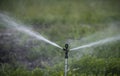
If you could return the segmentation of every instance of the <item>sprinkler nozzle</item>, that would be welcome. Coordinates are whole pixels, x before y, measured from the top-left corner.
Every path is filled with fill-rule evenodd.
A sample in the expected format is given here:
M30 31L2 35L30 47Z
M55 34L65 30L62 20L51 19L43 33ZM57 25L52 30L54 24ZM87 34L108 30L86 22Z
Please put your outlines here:
M69 48L68 50L69 46L68 44L65 44L65 48L64 46L63 51L65 51L65 58L69 58L68 57Z

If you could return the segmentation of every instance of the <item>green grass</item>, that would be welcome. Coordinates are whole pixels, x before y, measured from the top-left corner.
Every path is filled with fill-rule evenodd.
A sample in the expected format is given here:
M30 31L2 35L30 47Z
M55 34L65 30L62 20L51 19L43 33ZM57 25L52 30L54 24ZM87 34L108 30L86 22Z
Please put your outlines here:
M108 20L109 22L109 17L113 17L117 19L119 15L119 8L116 8L117 5L113 3L114 6L111 9L112 3L111 5L111 1L105 1L105 2L101 0L102 1L92 0L93 1L85 0L80 0L82 1L76 0L44 0L34 0L36 1L28 0L30 1L24 0L19 0L21 1L15 0L6 2L6 1L7 0L3 1L2 6L1 4L3 10L11 12L12 14L13 15L26 21L38 20L41 23L55 23L59 22L66 23L71 23L73 24L77 22L78 23L84 22L85 23L93 23L106 21ZM9 7L10 6L12 7Z

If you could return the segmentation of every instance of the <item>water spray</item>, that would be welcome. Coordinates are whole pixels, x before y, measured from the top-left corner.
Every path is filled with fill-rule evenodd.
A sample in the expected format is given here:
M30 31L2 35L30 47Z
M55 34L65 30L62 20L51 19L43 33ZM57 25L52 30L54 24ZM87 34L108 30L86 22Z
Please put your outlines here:
M65 44L65 48L64 46L63 50L65 53L65 60L64 65L65 63L64 70L64 76L67 76L68 66L68 58L69 46L68 44Z
M62 49L62 47L55 43L42 36L42 35L37 32L34 31L26 27L25 26L24 24L16 22L15 19L1 13L0 14L0 24L9 26L20 32L22 32L36 38L37 39L43 41L52 45L61 49Z
M115 41L120 40L120 35L118 36L112 37L100 40L95 42L89 43L85 45L80 46L75 48L70 49L70 51L77 50L85 48L88 48L94 46L102 45L106 43L109 43Z
M57 47L61 49L62 49L62 47L55 43L47 39L40 34L36 32L35 32L32 30L31 30L24 26L24 24L20 24L15 21L10 17L6 15L0 13L0 24L9 26L9 25L13 27L17 30L24 33L36 38L37 39L45 42ZM84 45L80 46L75 48L69 49L69 45L67 44L65 44L65 48L64 46L63 50L65 53L65 61L64 72L64 76L67 76L68 68L68 52L70 51L77 50L90 47L97 45L101 45L106 43L111 42L118 40L120 40L120 34L119 36L115 36L115 37L108 38L94 42Z

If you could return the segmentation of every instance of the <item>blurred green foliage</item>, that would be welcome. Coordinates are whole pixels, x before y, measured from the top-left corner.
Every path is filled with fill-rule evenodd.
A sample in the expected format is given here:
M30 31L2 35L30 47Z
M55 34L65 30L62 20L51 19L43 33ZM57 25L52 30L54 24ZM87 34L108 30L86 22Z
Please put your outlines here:
M19 19L26 24L29 24L27 25L34 28L32 29L38 32L39 32L43 35L45 34L47 38L57 43L62 45L67 39L80 39L83 37L91 35L96 32L103 29L108 26L110 26L105 23L115 22L120 21L120 17L119 0L0 0L0 11L7 13L10 15L14 16L15 18ZM21 40L17 46L22 47L24 47L20 49L20 51L24 52L25 50L25 54L21 53L20 55L22 55L26 57L26 58L29 62L33 62L37 59L40 59L41 63L39 64L44 64L44 67L40 65L35 65L39 67L37 67L31 70L26 69L28 68L17 66L17 60L12 58L14 58L15 57L11 55L10 50L19 50L14 47L10 47L16 45L15 42L11 43L7 43L4 45L0 45L0 76L62 76L64 75L63 70L63 62L61 62L62 59L61 60L57 60L58 59L54 57L63 57L63 54L57 49L59 51L53 51L56 49L51 46L46 46L48 45L41 42L39 45L38 41L33 41L33 43L27 43L34 46L28 48L26 47L25 46L25 42L29 37L25 35L21 37ZM95 47L93 50L92 54L88 55L84 55L80 58L76 59L73 58L73 63L71 58L70 61L72 62L69 67L70 67L68 74L70 76L119 76L120 74L120 43L119 41L117 42L112 44L106 45L99 47ZM55 60L60 61L60 63L56 64L52 64L52 59ZM51 60L52 69L51 67L47 67L50 60ZM6 29L3 29L4 27L0 25L0 32ZM13 61L11 62L7 61L9 60ZM45 62L46 59L49 62ZM16 66L13 64L15 62ZM19 37L22 35L18 35Z

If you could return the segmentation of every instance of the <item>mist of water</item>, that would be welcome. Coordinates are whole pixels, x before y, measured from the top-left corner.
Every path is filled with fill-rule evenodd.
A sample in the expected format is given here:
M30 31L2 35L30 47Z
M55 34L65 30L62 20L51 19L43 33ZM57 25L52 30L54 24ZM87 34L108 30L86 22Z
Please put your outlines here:
M28 29L30 28L25 27L25 25L17 22L16 20L12 18L7 15L3 14L0 13L0 24L10 27L14 28L16 30L24 33L36 38L36 39L41 40L52 45L57 47L61 49L62 49L62 47L55 43L47 39L38 33L33 31L34 30Z
M101 45L106 43L111 42L118 40L120 40L120 36L118 36L114 37L108 38L94 42L84 45L74 48L70 49L72 52L72 50L76 50L86 48L90 47L95 46Z

